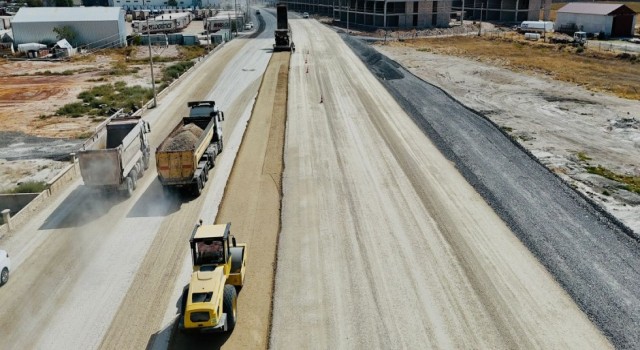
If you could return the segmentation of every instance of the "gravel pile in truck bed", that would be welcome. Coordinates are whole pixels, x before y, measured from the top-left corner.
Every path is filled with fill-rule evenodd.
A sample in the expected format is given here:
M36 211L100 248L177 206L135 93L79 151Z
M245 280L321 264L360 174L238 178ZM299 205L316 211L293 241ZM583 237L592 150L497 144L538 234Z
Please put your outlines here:
M180 131L170 138L164 143L161 149L163 151L176 151L192 149L198 141L203 134L203 130L194 124L189 124L182 127Z

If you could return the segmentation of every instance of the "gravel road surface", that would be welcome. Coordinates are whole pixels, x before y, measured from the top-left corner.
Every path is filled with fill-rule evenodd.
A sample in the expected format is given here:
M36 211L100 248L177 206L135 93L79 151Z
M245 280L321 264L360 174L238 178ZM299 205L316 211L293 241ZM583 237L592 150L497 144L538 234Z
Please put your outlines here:
M449 161L438 150L337 34L312 20L292 20L291 25L297 51L291 63L289 104L283 185L282 231L280 235L270 347L275 348L565 348L607 348L611 345L544 268Z
M635 348L640 342L640 253L638 243L603 213L532 158L484 118L468 110L438 89L414 76L365 44L350 37L345 40L369 66L369 68L409 114L413 120L459 170L570 295L578 305L612 342L617 348Z
M160 101L158 107L144 116L152 125L151 145L156 147L183 115L187 114L186 101L202 99L214 99L225 113L225 149L218 161L203 194L196 199L164 197L153 166L139 182L133 197L125 200L117 196L103 196L84 187L78 180L47 209L37 215L22 229L2 238L0 245L12 255L13 270L11 281L0 290L0 336L2 349L89 349L101 347L112 349L138 349L156 345L156 333L162 331L168 305L174 307L173 292L182 271L192 225L200 218L212 222L246 124L246 112L257 92L262 74L272 53L264 49L271 44L268 27L273 27L273 20L267 23L266 38L249 40L239 39L232 41L198 66L184 81ZM226 174L219 174L221 169L226 169Z

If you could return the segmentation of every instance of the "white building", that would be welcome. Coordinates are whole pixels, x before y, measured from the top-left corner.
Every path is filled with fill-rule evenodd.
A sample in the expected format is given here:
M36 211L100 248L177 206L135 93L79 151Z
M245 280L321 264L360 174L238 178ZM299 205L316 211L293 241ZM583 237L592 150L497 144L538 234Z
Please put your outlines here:
M68 26L73 30L76 36L74 39L66 38L75 48L82 45L92 48L117 47L126 46L126 40L125 11L117 7L44 7L32 8L22 7L12 20L12 26L15 45L26 43L44 43L51 44L59 41L53 28Z
M636 23L635 12L625 5L621 4L597 3L570 3L557 10L556 31L570 32L573 31L583 31L597 34L603 32L607 38L611 36L618 37L633 36L633 31Z

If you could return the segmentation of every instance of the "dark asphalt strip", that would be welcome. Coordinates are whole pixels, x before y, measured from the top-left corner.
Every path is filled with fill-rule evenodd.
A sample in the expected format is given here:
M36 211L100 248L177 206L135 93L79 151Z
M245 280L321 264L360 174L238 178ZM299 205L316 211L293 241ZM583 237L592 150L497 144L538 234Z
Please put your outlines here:
M368 67L414 121L449 160L453 162L462 174L571 296L579 306L617 348L637 348L640 343L640 248L638 236L596 205L578 193L538 162L525 150L500 131L497 126L479 114L467 108L440 89L419 79L396 63L359 40L342 35L343 39Z

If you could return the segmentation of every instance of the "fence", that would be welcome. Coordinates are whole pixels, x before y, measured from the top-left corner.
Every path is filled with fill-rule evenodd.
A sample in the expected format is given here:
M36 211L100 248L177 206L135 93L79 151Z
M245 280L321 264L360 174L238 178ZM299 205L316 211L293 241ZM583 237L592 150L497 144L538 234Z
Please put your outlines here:
M615 51L627 53L640 53L640 44L628 43L609 42L593 41L587 41L586 47L593 50L604 51Z

